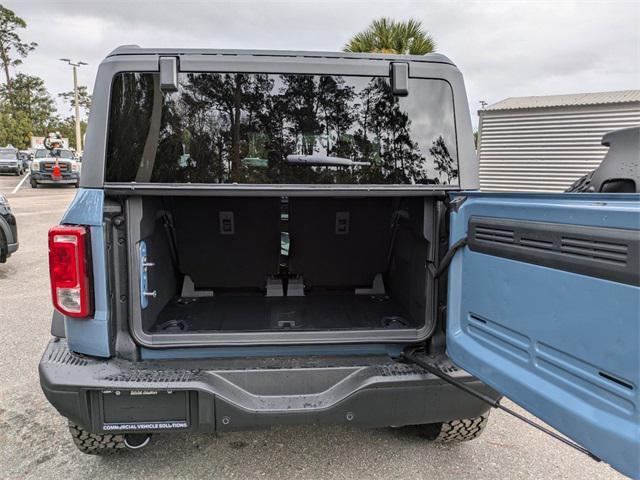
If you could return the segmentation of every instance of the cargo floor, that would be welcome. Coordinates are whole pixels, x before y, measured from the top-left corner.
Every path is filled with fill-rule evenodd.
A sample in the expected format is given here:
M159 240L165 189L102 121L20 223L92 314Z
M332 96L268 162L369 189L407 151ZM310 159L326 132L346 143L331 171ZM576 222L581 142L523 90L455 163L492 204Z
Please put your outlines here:
M317 296L291 297L233 296L186 298L175 298L161 311L155 324L148 330L152 333L159 334L165 333L170 334L206 332L233 332L287 330L304 330L385 329L412 328L416 327L401 306L389 297L358 295L321 295Z

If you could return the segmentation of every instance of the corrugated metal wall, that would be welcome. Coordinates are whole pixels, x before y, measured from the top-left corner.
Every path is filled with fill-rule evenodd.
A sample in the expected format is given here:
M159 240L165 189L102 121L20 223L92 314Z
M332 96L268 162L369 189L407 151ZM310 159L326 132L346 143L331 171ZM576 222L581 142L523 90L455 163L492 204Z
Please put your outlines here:
M563 191L578 178L598 166L607 150L600 142L604 133L621 128L640 125L640 103L507 110L480 110L478 149L480 184L482 190L491 191Z

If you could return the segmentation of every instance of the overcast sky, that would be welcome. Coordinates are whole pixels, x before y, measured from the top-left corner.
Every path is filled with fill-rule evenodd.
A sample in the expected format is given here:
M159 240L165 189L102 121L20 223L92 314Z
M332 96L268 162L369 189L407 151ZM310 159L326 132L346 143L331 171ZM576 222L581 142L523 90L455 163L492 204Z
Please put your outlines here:
M92 89L98 64L105 55L119 44L136 44L147 47L178 47L315 50L330 51L340 50L352 34L365 28L372 19L383 16L399 19L416 18L435 37L438 51L450 57L464 73L474 125L480 99L492 103L507 97L633 89L640 88L640 0L594 1L545 0L527 1L406 1L402 0L376 1L306 1L184 1L12 0L2 2L27 21L28 27L22 35L25 40L38 42L39 46L26 60L20 70L43 77L47 87L53 95L72 89L72 70L57 59L64 57L90 63L80 70L80 82Z

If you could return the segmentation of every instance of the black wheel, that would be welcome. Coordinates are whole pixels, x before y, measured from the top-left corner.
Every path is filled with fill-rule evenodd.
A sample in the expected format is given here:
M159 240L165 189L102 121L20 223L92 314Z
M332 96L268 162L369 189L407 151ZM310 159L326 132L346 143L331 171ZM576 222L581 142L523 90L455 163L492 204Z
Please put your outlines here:
M473 418L452 420L447 422L421 425L418 426L420 435L431 441L441 443L445 443L467 441L475 439L481 435L485 428L488 422L489 412L481 416Z
M76 189L79 188L79 182L76 182L74 185L74 186Z
M70 423L69 428L75 446L83 453L93 455L110 455L126 449L125 436L121 434L96 434L88 432L80 427Z
M30 182L31 187L35 189L39 188L38 187L38 183L36 181L32 180Z

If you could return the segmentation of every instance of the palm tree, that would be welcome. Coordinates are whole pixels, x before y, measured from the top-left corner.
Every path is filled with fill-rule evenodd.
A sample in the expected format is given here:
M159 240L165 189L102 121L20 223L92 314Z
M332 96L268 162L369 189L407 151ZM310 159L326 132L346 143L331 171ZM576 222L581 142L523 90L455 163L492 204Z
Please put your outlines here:
M398 21L388 18L381 18L374 21L363 31L353 36L343 49L346 52L360 52L383 53L423 55L434 51L436 46L433 37L424 30L420 21L411 19L407 21Z

